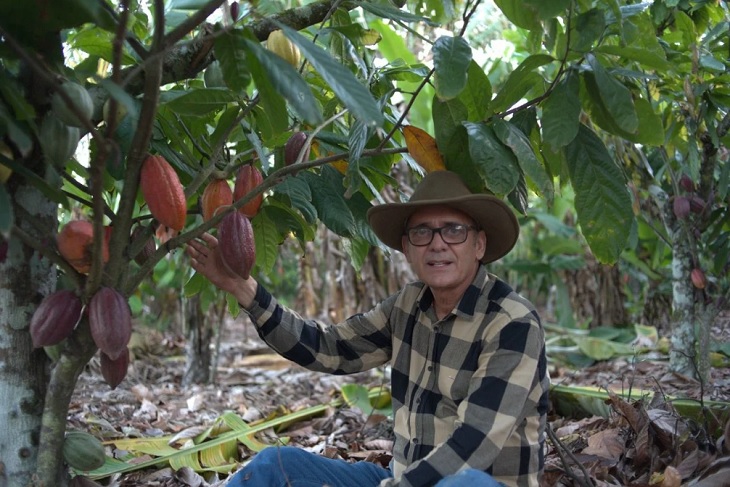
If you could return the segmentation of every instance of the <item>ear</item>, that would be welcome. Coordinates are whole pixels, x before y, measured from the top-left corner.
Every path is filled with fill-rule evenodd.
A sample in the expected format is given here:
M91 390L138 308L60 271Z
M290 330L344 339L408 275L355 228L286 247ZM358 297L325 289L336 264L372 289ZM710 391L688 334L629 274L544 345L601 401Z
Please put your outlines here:
M403 249L402 251L406 258L408 263L412 263L409 255L410 246L409 248L409 243L408 239L406 235L405 235L403 236L402 237L401 248Z
M475 245L476 247L476 255L478 262L483 258L486 251L487 239L485 232L482 230L478 232Z

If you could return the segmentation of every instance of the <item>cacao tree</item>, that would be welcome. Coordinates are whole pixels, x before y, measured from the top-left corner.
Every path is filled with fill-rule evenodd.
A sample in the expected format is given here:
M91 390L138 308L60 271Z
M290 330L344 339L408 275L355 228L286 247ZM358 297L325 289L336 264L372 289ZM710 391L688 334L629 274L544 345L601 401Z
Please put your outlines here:
M492 4L479 1L340 2L325 0L282 11L279 3L242 4L224 1L61 0L41 3L3 2L0 6L0 176L0 228L3 238L0 266L0 412L1 473L10 485L63 485L66 475L61 456L68 405L78 374L100 346L119 355L125 333L116 333L110 342L94 338L100 333L83 312L71 333L51 350L34 348L29 326L42 298L61 288L70 290L88 307L100 290L117 310L163 257L258 199L257 212L244 211L252 230L234 233L256 252L253 273L270 273L282 242L294 238L303 248L314 239L318 223L339 236L354 268L360 270L371 248L380 246L363 218L370 205L399 197L393 167L406 166L413 174L435 169L425 159L461 174L473 189L507 197L517 211L529 217L529 198L540 198L550 205L557 190L572 187L579 233L600 263L615 263L624 252L641 249L640 230L657 231L672 249L675 316L673 366L686 372L697 353L693 321L704 331L728 297L727 90L727 7L723 2L678 0L647 3L556 0L496 0L503 30L499 34L514 44L516 55L506 60L481 45L485 15L499 13ZM197 210L206 187L214 178L233 182L242 168L257 169L263 178L233 199L233 204L204 220ZM84 260L81 269L62 254L58 235L59 208L91 224L91 239L72 241ZM89 143L88 160L73 154L82 136ZM424 152L408 145L417 127ZM660 210L649 218L642 208L653 205Z

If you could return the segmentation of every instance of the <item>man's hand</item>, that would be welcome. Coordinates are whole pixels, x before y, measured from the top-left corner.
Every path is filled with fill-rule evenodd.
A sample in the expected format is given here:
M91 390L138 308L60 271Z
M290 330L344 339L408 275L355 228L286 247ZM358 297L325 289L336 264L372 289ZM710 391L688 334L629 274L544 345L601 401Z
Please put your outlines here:
M186 251L191 258L191 263L194 270L206 277L209 281L222 290L231 293L241 305L247 308L252 304L256 292L257 284L254 278L245 279L233 273L223 261L218 250L218 240L212 235L206 233L201 236L201 240L193 240L188 243Z

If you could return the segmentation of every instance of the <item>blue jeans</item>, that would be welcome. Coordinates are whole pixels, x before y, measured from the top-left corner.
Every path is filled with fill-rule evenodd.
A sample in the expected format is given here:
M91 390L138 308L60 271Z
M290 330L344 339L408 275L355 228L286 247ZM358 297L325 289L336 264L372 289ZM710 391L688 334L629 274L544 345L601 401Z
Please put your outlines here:
M308 452L299 447L268 447L258 453L248 465L234 475L228 483L226 487L324 487L377 487L381 480L392 477L392 472L373 463L363 461L351 463L326 457ZM439 482L436 487L497 487L501 485L485 472L469 469L445 478Z

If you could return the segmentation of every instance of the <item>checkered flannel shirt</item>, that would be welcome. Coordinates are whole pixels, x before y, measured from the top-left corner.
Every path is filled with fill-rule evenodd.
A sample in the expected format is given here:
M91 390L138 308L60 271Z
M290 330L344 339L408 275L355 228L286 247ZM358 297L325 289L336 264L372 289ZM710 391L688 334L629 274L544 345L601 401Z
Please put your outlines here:
M336 325L327 325L303 318L281 305L259 284L254 303L247 311L255 323L261 337L279 354L311 370L340 374L359 372L391 362L395 444L393 454L393 479L383 481L380 487L401 486L425 487L433 485L446 476L467 468L482 469L507 486L537 486L543 467L543 452L549 381L545 352L544 332L538 315L532 305L482 266L455 309L441 321L435 316L431 291L421 282L412 282L365 314L357 314Z

